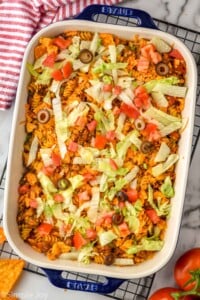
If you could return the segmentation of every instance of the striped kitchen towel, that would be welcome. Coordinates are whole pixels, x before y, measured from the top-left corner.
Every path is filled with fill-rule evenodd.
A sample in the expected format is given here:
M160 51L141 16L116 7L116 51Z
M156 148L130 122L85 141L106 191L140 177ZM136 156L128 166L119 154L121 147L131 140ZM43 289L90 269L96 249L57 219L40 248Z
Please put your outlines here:
M71 17L76 15L83 10L83 8L91 4L104 4L108 5L117 4L124 1L122 0L0 0L0 110L5 110L10 108L15 97L21 65L25 49L29 41L34 34L43 27L51 23Z

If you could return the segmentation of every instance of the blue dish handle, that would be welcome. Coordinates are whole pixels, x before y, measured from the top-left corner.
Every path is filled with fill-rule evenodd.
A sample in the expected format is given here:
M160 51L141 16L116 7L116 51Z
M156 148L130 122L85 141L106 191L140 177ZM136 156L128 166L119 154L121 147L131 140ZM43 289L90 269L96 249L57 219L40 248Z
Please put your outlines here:
M151 16L146 12L142 10L123 7L118 6L100 5L94 5L96 4L86 7L77 17L76 15L76 19L94 21L94 16L99 14L110 15L121 17L133 18L137 20L137 22L136 26L138 27L142 27L154 29L158 29L153 20Z
M61 288L79 291L89 292L102 294L106 294L111 293L117 289L124 281L123 279L109 278L106 277L106 281L104 283L100 283L83 281L78 280L66 279L62 277L62 271L43 268L42 268L51 283L55 286Z

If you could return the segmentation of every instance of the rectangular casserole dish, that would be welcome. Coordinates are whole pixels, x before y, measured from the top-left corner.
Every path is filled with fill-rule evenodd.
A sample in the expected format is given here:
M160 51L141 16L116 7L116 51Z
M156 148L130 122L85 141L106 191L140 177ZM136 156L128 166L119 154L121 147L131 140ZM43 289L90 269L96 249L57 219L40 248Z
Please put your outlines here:
M58 22L43 29L35 35L29 43L24 56L17 93L10 142L5 192L4 217L4 226L7 238L10 245L17 254L28 262L50 271L52 270L69 271L101 275L112 278L129 279L139 278L148 276L160 270L170 259L175 249L178 237L181 220L183 206L191 151L195 104L197 79L195 63L191 53L182 42L172 35L156 30L151 21L150 28L136 27L126 27L115 25L99 23L95 23L87 20L72 20ZM185 106L183 113L183 118L187 119L187 125L181 136L178 153L180 157L176 167L175 196L172 201L171 215L168 223L168 227L165 236L165 244L161 251L157 252L152 259L146 261L141 264L129 267L107 266L94 264L86 265L73 261L58 259L54 261L49 261L47 257L42 254L35 252L28 244L24 243L19 234L16 221L17 207L18 184L23 171L22 158L23 147L25 135L24 127L21 123L25 118L25 104L27 100L27 86L30 79L26 64L33 61L33 50L41 36L55 36L65 30L78 30L103 32L115 34L126 39L130 39L135 33L145 38L159 37L180 50L186 62L187 67L186 84L188 88ZM120 11L118 7L118 13L130 17L135 16L135 11L130 9L121 9ZM98 6L99 13L110 13L113 7L102 6ZM95 7L90 7L90 14L94 12ZM148 21L140 23L146 26ZM143 14L140 20L144 20ZM113 10L114 15L117 12ZM83 18L88 19L86 18L83 13ZM71 288L71 286L66 287Z

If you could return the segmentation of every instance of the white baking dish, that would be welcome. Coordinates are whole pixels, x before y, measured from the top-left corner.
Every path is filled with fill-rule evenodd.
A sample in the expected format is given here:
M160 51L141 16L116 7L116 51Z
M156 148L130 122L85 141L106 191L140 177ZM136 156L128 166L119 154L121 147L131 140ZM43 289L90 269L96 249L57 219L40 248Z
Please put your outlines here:
M135 27L126 27L80 20L71 20L69 21L64 21L53 24L43 29L33 37L26 49L22 65L15 106L10 143L6 181L4 213L4 226L8 242L17 254L28 262L41 267L56 270L63 270L102 275L108 277L126 279L141 278L153 274L163 267L170 259L175 249L178 237L186 188L192 141L197 80L196 66L192 55L185 45L175 37L167 33L158 30ZM30 77L25 64L33 61L33 50L40 36L55 36L66 30L79 30L103 32L107 32L118 35L129 40L135 34L148 38L155 36L160 37L180 50L185 59L187 66L187 78L186 82L188 89L185 107L183 113L183 117L187 119L187 125L182 134L179 146L179 153L180 157L176 169L175 196L172 202L172 209L165 238L164 248L151 259L138 265L125 267L98 265L91 264L87 265L72 261L58 259L54 261L48 260L46 256L35 251L27 244L20 237L16 220L17 211L18 183L21 177L23 169L22 162L22 155L25 132L22 123L25 118L25 113L24 109L27 98L27 87Z

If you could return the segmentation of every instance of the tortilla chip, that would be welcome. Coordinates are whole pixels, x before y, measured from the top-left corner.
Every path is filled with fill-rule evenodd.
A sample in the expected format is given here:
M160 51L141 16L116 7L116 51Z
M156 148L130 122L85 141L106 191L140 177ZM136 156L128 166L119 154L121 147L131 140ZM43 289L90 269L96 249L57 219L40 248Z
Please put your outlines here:
M16 282L20 276L22 272L25 262L21 259L0 259L0 299L7 297L8 295L11 291Z
M6 240L6 235L5 237L4 231L2 227L0 227L0 244L3 244Z

